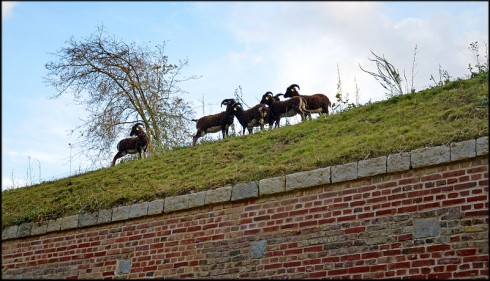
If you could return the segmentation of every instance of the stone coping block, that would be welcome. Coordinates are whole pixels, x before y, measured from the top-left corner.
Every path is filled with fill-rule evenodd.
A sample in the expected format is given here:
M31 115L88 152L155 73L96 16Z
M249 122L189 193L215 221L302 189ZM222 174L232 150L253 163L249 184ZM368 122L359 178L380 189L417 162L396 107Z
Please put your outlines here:
M148 215L154 215L163 213L164 207L164 199L159 199L149 202L148 209Z
M48 224L47 222L43 222L39 223L35 222L37 223L34 223L31 229L31 231L30 235L39 235L47 233L47 228Z
M10 239L19 237L17 235L17 234L19 226L18 225L14 225L6 228L2 231L2 240Z
M229 202L289 191L309 187L345 181L387 173L406 171L410 169L435 165L484 155L488 155L488 136L475 139L454 143L449 146L441 146L424 148L355 162L307 171L249 182L226 186L210 190L193 193L125 206L120 206L109 209L103 209L93 212L88 212L39 223L30 222L7 227L2 232L2 240L12 239L35 235L40 235L51 232L108 223L135 218L171 212L204 206L210 204ZM427 224L422 224L419 228L423 230Z
M259 194L262 195L266 195L284 192L285 190L286 181L286 177L284 176L278 176L280 177L276 177L265 179L263 179L259 181Z
M112 214L113 210L111 209L103 209L99 211L97 219L98 224L106 223L111 222Z
M148 214L148 210L149 202L142 202L144 203L135 204L131 205L129 213L129 218L134 218L138 217L145 216Z
M435 165L450 162L450 147L443 145L441 146L431 147L413 150L411 153L411 167L416 168L427 166Z
M469 140L467 141L459 142L457 143L453 143L450 147L450 159L451 161L455 161L474 157L476 156L476 140Z
M357 179L358 162L353 162L352 163L348 163L343 165L339 165L331 167L331 175L332 173L331 179L332 183L340 182Z
M202 192L193 193L189 194L188 200L189 202L188 208L192 208L204 206L205 204L206 191L200 191Z
M34 223L31 222L27 223L20 224L18 228L17 237L21 237L30 236L33 224Z
M476 155L479 156L484 155L489 153L489 149L488 136L484 136L486 137L481 137L476 140Z
M215 189L206 191L205 204L210 204L217 203L226 202L231 200L231 196L232 186L227 186Z
M363 177L367 177L386 173L387 169L387 157L385 156L381 156L383 157L379 157L360 161L359 160L357 170L358 168L358 178Z
M410 152L400 152L402 153L392 154L387 156L387 173L389 173L408 170L410 169L411 160L411 156Z
M170 197L165 198L164 209L164 213L171 212L181 210L183 209L187 209L189 204L189 199L188 201L189 196L187 193L186 195L182 195L178 196Z
M252 181L254 182L244 183L240 183L233 186L232 189L231 201L235 201L250 198L258 197L258 185L256 181Z
M325 168L321 168L313 170L294 173L292 174L286 175L286 191L297 189L304 188L331 183L330 176L331 170L330 166Z
M79 215L73 215L71 216L70 216L62 218L60 228L60 230L64 230L68 229L77 228L78 226L78 221Z
M89 212L85 213L80 213L79 216L78 221L78 225L79 227L83 227L87 226L96 225L98 220L98 216L99 212Z
M129 217L130 207L132 206L120 206L112 209L112 221L114 221L127 220Z
M48 221L47 232L60 231L61 229L61 222L63 218L59 218L57 219Z

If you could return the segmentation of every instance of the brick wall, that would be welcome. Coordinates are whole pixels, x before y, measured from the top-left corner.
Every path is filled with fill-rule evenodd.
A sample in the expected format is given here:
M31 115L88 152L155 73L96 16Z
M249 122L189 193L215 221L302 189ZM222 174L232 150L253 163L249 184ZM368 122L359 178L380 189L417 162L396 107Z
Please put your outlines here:
M161 206L158 201L113 209L110 215L101 212L96 215L84 214L39 226L29 224L8 228L2 234L2 278L55 278L78 279L123 278L358 278L430 278L489 278L488 231L489 220L488 191L488 149L479 154L473 140L448 147L448 159L444 148L429 148L430 155L420 156L428 150L422 149L408 153L409 165L403 169L406 154L391 155L384 158L385 168L379 158L268 179L251 184L241 184L203 193L166 199ZM470 156L457 156L469 147Z

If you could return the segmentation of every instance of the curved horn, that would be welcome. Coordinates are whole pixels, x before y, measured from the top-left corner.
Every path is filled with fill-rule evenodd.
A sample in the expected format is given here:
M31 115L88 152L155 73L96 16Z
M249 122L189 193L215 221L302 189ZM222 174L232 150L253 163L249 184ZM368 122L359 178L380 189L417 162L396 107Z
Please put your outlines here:
M139 122L134 125L135 126L140 125L144 127L145 127L145 125L141 123L139 123Z
M299 85L295 84L292 84L292 86L291 84L289 88L294 87L298 87L296 88L300 89Z
M273 93L269 91L265 93L264 96L267 95L273 96Z
M236 101L233 99L224 99L221 104L221 106L224 105L229 105L227 104L232 103Z
M277 95L273 96L278 98L280 96L284 96L284 94L280 93L279 94L275 94Z

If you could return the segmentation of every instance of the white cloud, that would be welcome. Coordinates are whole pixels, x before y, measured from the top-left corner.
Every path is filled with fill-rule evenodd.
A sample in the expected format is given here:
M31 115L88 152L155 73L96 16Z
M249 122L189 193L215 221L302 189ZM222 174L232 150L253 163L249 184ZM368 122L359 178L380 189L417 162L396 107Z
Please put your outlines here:
M2 20L7 20L12 14L12 13L14 6L18 3L11 1L2 1Z
M439 63L451 73L453 77L459 77L466 73L467 60L467 47L472 41L489 38L483 34L468 35L472 32L463 29L464 35L460 36L458 32L461 26L474 26L474 13L461 11L461 15L455 15L448 12L439 12L426 17L408 16L399 20L389 17L382 2L316 2L314 3L287 3L264 5L243 4L236 7L227 19L227 26L238 42L242 42L244 49L239 53L233 52L233 66L239 66L239 62L256 61L259 57L262 66L267 70L267 77L272 80L269 84L274 91L281 92L291 83L300 84L302 93L307 94L322 92L334 99L338 78L337 69L339 63L344 95L348 91L352 100L355 90L354 78L361 90L361 100L365 102L371 99L375 101L384 98L384 90L374 78L360 70L359 63L366 69L375 70L375 64L367 59L373 57L370 50L381 56L384 55L401 73L406 72L410 84L414 50L417 44L417 50L414 81L416 90L420 90L429 86L431 74L438 74Z

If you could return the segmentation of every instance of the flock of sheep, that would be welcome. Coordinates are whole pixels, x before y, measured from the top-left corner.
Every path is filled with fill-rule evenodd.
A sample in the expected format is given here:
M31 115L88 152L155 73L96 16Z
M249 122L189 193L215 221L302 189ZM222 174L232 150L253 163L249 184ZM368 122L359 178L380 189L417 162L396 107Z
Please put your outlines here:
M226 105L226 110L217 114L204 116L198 119L192 119L196 124L197 131L193 138L193 146L195 146L198 138L202 137L208 133L215 133L221 130L223 138L228 137L228 130L236 117L242 127L242 134L245 134L245 128L251 135L254 127L259 127L263 129L266 122L270 127L279 127L280 119L284 117L291 117L299 114L303 122L308 115L311 120L311 113L328 114L328 108L332 106L327 96L321 94L307 95L300 95L298 91L300 87L296 84L292 84L286 90L285 94L278 94L274 96L272 92L267 92L263 95L259 104L245 111L241 104L233 99L226 99L222 101L221 106ZM132 154L139 153L140 159L146 150L148 145L149 139L144 130L141 123L136 123L132 128L130 135L132 137L121 140L117 145L118 153L113 157L112 166L114 166L117 159L127 154ZM282 95L289 99L281 101L278 97Z

